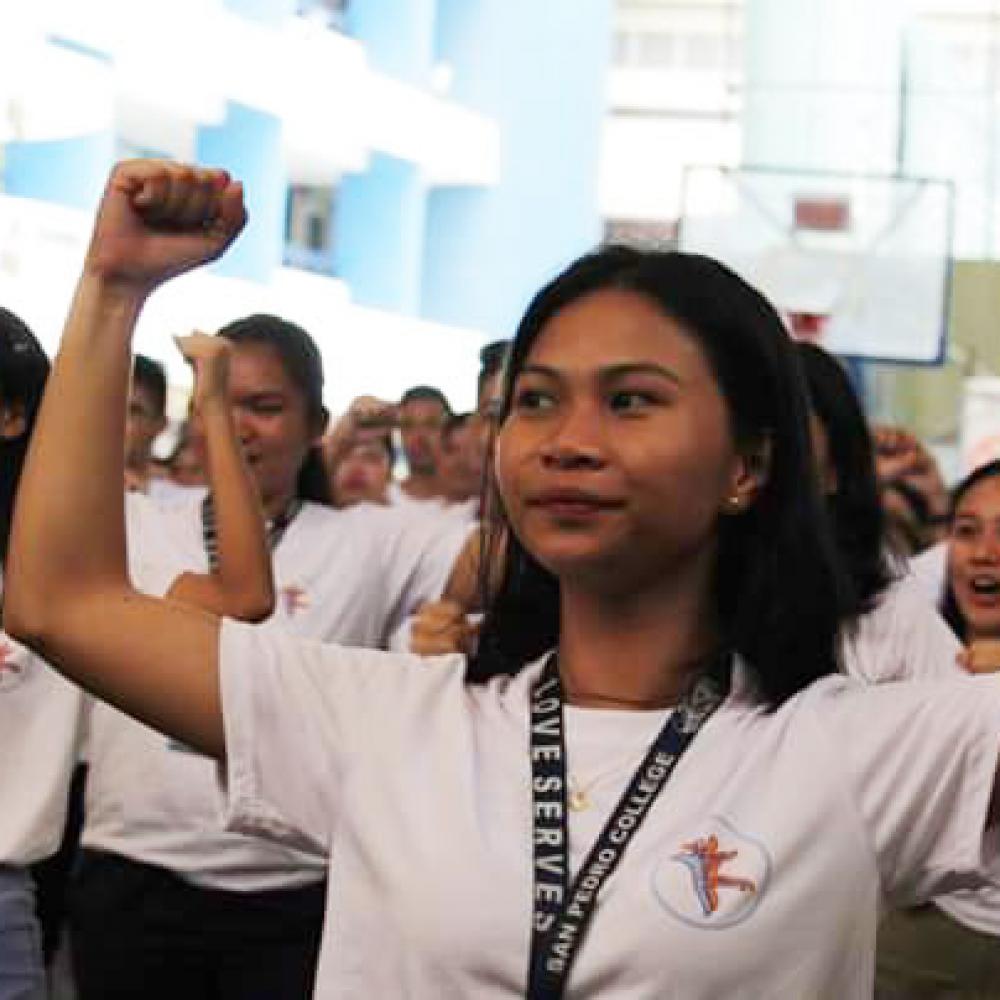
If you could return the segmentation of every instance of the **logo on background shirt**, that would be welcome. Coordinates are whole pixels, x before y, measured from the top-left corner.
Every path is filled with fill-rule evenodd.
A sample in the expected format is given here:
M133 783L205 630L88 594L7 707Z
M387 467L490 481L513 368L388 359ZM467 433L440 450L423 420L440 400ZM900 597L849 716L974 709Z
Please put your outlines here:
M678 846L658 863L653 874L653 892L660 904L672 915L686 924L707 929L721 929L741 923L755 911L769 883L772 865L769 852L759 840L739 831L725 819L714 816L692 837L683 839Z
M20 685L27 676L27 667L25 662L18 662L18 650L6 640L0 640L0 692L8 691Z
M297 585L290 585L282 588L279 592L282 607L287 617L294 617L298 612L307 610L311 606L311 602L305 589Z

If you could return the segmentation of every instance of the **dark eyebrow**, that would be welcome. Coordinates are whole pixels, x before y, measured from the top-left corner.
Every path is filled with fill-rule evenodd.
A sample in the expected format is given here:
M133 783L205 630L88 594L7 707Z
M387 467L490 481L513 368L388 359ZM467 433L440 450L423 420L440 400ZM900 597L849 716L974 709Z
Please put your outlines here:
M663 378L677 385L682 385L682 379L677 373L663 366L650 362L634 362L611 365L602 370L602 377L606 380L612 380L632 375L651 375Z
M608 381L632 375L640 374L651 375L662 378L678 385L682 384L682 379L677 373L663 366L650 362L625 362L604 367L600 371L601 380ZM549 366L534 364L526 364L517 375L537 375L557 380L564 377L560 371Z

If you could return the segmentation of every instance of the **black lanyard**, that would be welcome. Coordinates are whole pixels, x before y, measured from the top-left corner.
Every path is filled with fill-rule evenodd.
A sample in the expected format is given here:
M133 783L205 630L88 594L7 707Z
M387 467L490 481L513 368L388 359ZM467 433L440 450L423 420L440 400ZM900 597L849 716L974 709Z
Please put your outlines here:
M574 882L570 886L566 791L566 769L563 715L563 692L555 654L550 656L531 694L530 742L532 773L534 876L533 917L527 1000L558 1000L563 994L568 976L603 885L617 867L629 843L682 756L702 726L727 696L731 670L731 656L721 654L710 669L700 674L665 723L586 858Z
M215 572L219 567L217 522L214 501L212 493L206 493L201 506L202 534L210 571ZM284 512L267 524L266 530L269 549L273 552L281 540L288 527L304 505L301 499L295 497Z

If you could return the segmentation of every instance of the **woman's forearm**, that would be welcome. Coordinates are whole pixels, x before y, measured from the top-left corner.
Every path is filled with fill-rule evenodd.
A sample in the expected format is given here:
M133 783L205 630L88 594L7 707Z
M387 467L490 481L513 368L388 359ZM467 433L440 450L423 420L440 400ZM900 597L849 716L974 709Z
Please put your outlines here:
M228 399L221 398L202 401L199 410L207 450L208 481L214 503L218 561L216 570L208 577L182 577L170 595L220 614L252 622L263 620L273 612L274 594L271 562L259 496L241 452Z

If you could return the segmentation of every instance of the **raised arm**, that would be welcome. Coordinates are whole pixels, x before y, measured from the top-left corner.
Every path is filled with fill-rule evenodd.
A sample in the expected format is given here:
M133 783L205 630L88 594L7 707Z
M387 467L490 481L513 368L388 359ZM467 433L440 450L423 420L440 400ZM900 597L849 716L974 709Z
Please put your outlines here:
M366 395L354 399L346 411L328 431L322 442L325 460L331 475L353 446L361 441L376 439L389 433L397 420L397 406L371 396Z
M219 615L225 615L248 621L261 621L272 613L274 605L273 575L259 495L241 453L229 399L229 362L232 344L223 338L196 333L176 340L179 347L195 370L195 383L193 401L194 417L201 422L207 451L208 479L214 508L217 537L217 567L208 574L185 573L171 585L168 596Z
M4 620L8 633L32 647L74 681L133 716L212 755L225 754L218 676L218 618L176 602L149 598L134 592L126 570L122 482L124 418L130 363L130 337L145 298L163 282L222 254L246 221L241 190L224 172L195 169L158 161L131 161L115 167L100 205L91 242L34 433L19 492L7 569Z

